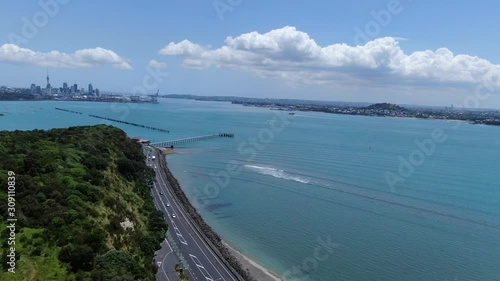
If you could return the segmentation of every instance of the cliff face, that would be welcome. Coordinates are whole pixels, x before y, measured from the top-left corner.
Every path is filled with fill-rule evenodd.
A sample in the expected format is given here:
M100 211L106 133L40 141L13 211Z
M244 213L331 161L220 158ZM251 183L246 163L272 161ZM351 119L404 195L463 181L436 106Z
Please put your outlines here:
M0 240L2 244L1 262L3 267L0 280L155 280L156 267L153 260L154 251L158 249L167 228L162 213L155 209L150 192L150 186L155 172L146 166L140 145L128 138L124 132L114 127L101 125L89 127L74 127L66 129L0 132L0 186L7 187L9 170L15 173L15 206L16 230L15 245L8 246L7 211L7 195L5 187L0 192L1 227ZM15 247L16 261L15 274L7 272L7 252L10 247Z

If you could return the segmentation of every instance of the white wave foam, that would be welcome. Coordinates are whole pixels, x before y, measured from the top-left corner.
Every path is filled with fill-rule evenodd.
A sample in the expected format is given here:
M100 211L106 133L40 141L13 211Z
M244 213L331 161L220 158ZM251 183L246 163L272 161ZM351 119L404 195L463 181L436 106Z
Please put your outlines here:
M245 165L245 167L255 171L261 174L268 175L278 178L295 181L298 182L306 184L310 182L310 180L303 177L296 176L286 172L283 170L270 167L259 166L251 165Z

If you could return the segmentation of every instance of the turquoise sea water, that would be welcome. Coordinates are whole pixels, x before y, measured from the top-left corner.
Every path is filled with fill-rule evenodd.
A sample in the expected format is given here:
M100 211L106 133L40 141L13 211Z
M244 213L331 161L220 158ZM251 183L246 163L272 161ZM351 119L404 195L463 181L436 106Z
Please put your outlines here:
M223 132L235 133L235 139L216 139L190 144L177 149L179 153L168 157L169 166L205 219L228 243L278 274L292 280L500 280L500 128L456 122L337 115L298 112L293 116L263 108L254 108L224 103L169 100L161 100L160 105L65 102L0 102L0 129L43 129L103 123L102 120L53 110L57 107L168 129L172 132L168 134L122 124L112 124L125 130L128 134L157 141ZM443 142L433 142L434 149L424 154L415 143L430 139L436 130L441 130ZM413 173L400 174L401 157L412 163ZM402 179L392 189L386 180L387 171ZM326 241L332 244L327 248L318 248Z

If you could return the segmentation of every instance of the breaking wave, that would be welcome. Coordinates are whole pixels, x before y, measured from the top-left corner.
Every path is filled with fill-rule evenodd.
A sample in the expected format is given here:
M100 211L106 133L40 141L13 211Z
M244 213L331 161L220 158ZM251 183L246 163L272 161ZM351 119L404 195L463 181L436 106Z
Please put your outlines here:
M277 178L289 180L307 184L310 182L310 179L296 175L286 172L283 170L270 167L251 165L245 165L243 166L247 168L264 175L269 175Z

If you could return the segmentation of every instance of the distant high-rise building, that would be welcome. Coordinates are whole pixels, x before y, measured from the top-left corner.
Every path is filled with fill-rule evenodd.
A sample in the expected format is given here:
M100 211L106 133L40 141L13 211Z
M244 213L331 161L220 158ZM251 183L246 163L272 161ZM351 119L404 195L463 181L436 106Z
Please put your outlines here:
M36 90L37 88L35 84L31 84L30 91L31 89L31 94L37 94Z
M36 86L36 92L39 96L40 95L42 94L42 90L41 86Z
M46 77L47 81L46 92L47 95L51 95L52 94L51 91L52 90L50 82L49 74L47 71L47 79Z
M98 98L100 95L100 91L97 87L95 90L95 94Z
M62 91L64 95L69 95L69 91L70 93L67 82L64 82L63 84Z
M92 84L90 83L88 86L88 95L94 95L94 92Z
M78 92L78 85L75 83L72 88L72 92L73 94L77 94Z

